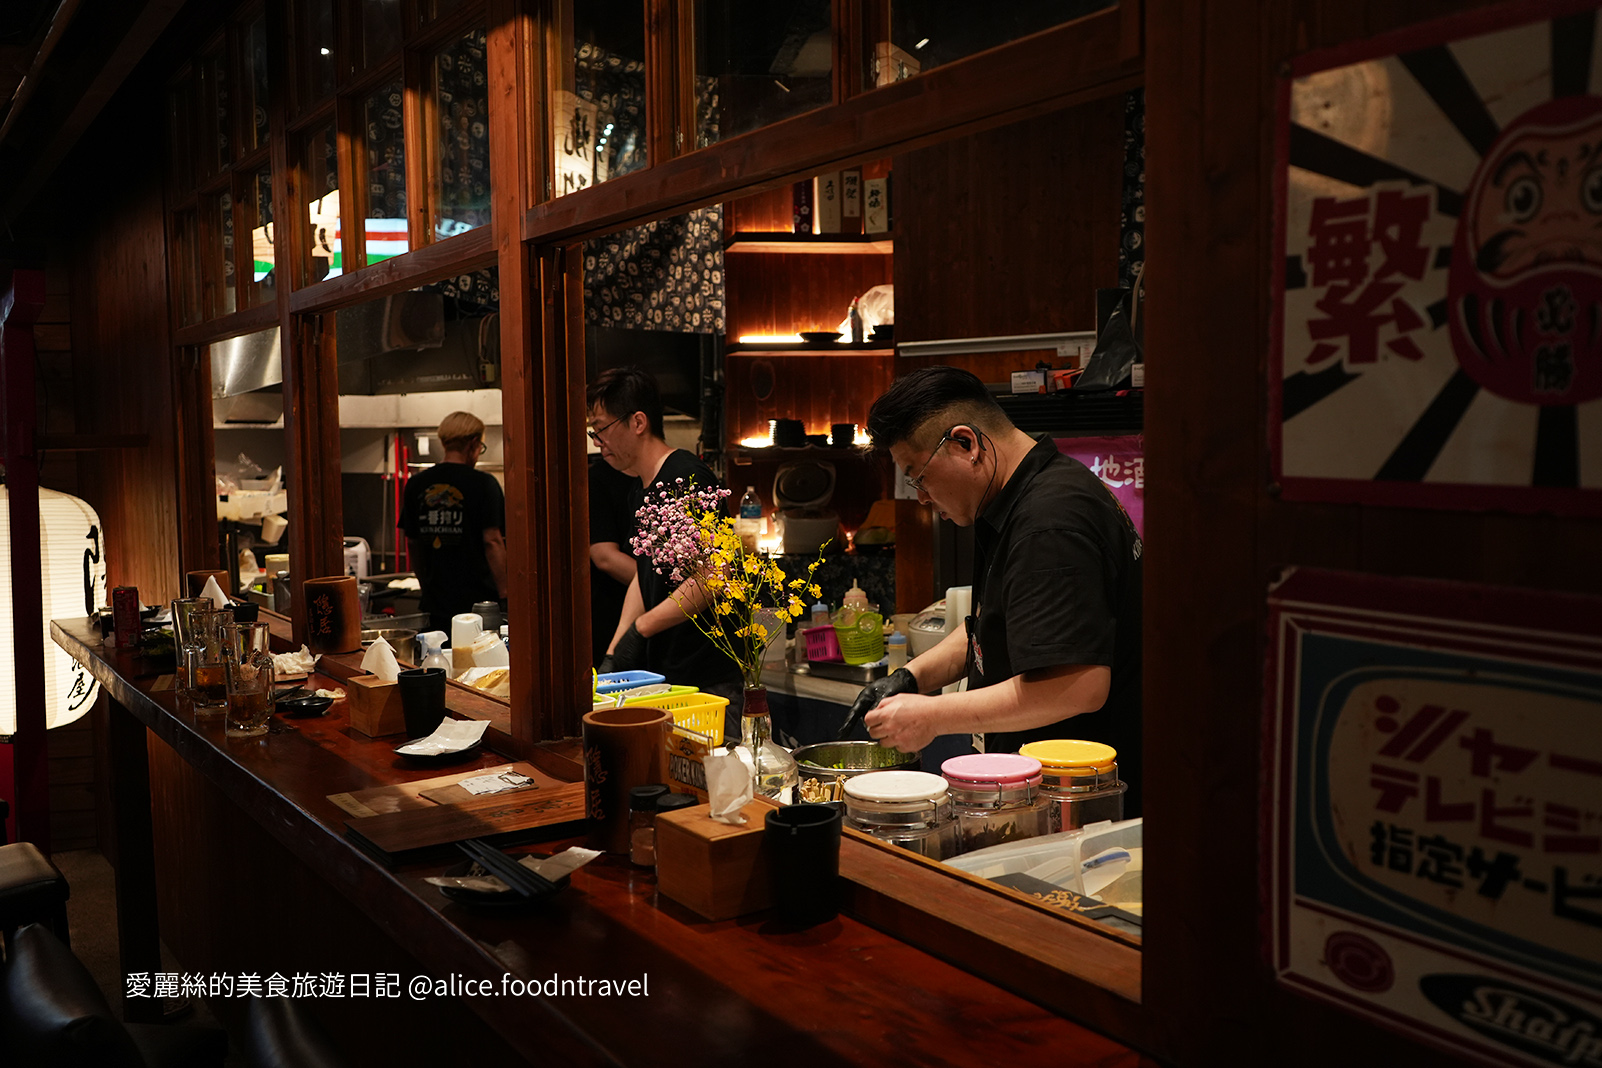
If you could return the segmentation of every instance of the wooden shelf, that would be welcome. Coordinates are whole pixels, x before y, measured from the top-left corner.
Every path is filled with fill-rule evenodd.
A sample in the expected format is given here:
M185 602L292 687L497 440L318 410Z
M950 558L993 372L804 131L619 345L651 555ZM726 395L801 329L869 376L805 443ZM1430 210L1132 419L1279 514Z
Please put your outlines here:
M893 254L893 237L889 234L867 235L863 234L815 235L774 232L748 232L729 235L725 243L725 253L762 253L888 255Z
M781 342L777 343L739 343L727 346L725 350L726 355L803 356L837 355L860 356L890 356L895 354L895 349L875 342L865 342L860 344L838 343L814 345Z

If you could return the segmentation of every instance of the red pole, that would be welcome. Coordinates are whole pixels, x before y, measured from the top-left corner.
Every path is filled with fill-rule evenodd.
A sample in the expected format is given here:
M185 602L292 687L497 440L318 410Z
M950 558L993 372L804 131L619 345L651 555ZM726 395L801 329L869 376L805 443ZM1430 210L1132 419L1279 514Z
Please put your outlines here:
M42 270L16 270L0 304L0 394L3 398L3 447L8 499L17 728L12 740L16 793L13 804L18 839L33 842L41 851L49 853L49 800L46 731L44 646L38 470L35 446L35 352L33 330L45 300L45 279Z

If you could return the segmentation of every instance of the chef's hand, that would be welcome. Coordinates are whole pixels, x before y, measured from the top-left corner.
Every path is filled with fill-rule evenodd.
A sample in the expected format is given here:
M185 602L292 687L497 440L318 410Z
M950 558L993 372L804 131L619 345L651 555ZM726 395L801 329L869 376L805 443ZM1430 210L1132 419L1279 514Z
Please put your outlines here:
M904 693L887 698L864 718L871 738L882 744L909 753L916 753L930 744L941 733L931 722L930 713L938 698L915 693Z
M884 678L876 680L863 688L850 709L847 717L837 734L837 739L845 739L869 711L873 709L883 700L897 694L917 692L919 687L916 679L908 669L903 667L896 670Z
M645 660L645 639L633 623L619 638L613 650L603 661L599 671L603 673L625 671L643 667Z

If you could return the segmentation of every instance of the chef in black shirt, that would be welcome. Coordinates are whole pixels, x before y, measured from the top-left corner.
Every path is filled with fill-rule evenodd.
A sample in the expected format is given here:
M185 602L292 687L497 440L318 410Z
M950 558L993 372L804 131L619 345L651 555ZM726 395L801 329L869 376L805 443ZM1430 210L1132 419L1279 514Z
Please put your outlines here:
M655 570L650 560L642 556L627 590L620 619L601 670L646 669L664 675L670 683L686 684L730 699L726 722L726 737L737 737L743 692L739 668L689 620L709 603L693 578L677 585ZM628 367L606 370L587 389L591 436L606 463L635 480L628 511L636 512L650 490L673 485L680 479L699 488L719 485L711 470L690 452L670 446L664 440L660 392L653 377L638 368Z
M1141 541L1126 513L1095 473L1058 451L1049 437L1037 441L1012 425L979 379L963 369L930 366L899 379L871 408L867 428L875 446L886 448L921 500L975 534L973 614L937 645L891 675L866 686L852 708L852 718L863 716L871 737L905 751L920 751L942 735L973 735L987 752L1013 752L1030 741L1069 737L1103 742L1117 749L1121 778L1130 784L1124 815L1141 814ZM924 696L963 678L968 680L967 692Z
M474 469L485 448L483 422L468 412L453 412L444 418L437 429L445 455L442 462L411 476L406 483L398 525L404 530L421 590L421 609L429 614L432 629L449 631L452 616L471 611L474 604L485 600L502 601L506 596L506 562L504 493L494 475Z

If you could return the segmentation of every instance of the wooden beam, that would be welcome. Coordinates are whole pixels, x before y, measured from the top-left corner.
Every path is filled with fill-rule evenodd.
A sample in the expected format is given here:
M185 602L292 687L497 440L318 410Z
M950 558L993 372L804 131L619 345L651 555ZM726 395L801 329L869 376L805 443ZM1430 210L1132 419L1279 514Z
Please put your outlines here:
M162 35L186 0L148 0L147 4L101 68L99 75L93 80L44 148L32 156L32 166L14 189L0 214L9 222L22 212L149 50Z
M457 236L382 261L359 271L323 281L293 292L290 297L290 309L298 313L331 310L409 290L440 278L484 268L495 261L495 243L490 227L480 227ZM348 224L352 217L344 206L342 197L342 213Z
M45 279L42 270L16 270L9 289L0 298L0 395L5 403L0 415L8 500L10 611L13 628L13 680L16 722L12 743L16 792L14 807L18 837L49 853L49 790L46 733L47 722L38 464L35 446L36 421L34 325L45 302Z
M865 161L1139 87L1145 82L1141 60L1118 58L1124 27L1118 9L1110 9L909 79L673 159L652 161L651 167L530 208L523 227L525 240L554 243L594 236L719 201L737 192L743 195L825 170Z

